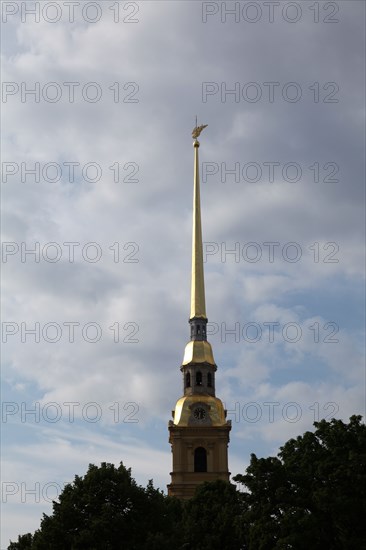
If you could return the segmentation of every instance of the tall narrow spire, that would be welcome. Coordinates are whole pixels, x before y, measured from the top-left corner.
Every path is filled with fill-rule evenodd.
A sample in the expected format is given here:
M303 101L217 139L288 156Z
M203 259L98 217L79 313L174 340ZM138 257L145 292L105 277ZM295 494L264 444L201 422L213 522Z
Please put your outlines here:
M205 293L204 280L203 257L202 231L201 222L200 190L199 167L199 155L198 151L200 144L197 139L193 142L194 152L194 183L193 206L193 219L192 242L192 260L191 283L191 303L190 320L195 318L206 319Z
M199 175L199 143L197 139L206 125L196 126L192 132L194 152L193 234L192 239L191 308L189 323L191 332L191 339L186 345L181 369L183 381L183 396L179 398L172 413L173 419L169 423L169 439L172 449L173 466L171 474L171 482L168 486L168 495L184 499L192 498L198 485L204 482L219 480L229 481L228 458L229 433L231 429L231 421L226 420L226 411L222 402L216 395L215 390L216 386L215 375L217 369L210 344L207 340L207 324L204 281Z

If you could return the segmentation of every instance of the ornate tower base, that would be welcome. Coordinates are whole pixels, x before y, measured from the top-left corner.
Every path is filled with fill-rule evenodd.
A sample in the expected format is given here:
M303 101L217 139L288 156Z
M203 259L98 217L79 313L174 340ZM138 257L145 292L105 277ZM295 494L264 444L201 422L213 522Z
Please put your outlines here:
M229 423L225 426L219 427L208 426L204 427L176 427L171 420L169 426L169 441L172 445L173 461L173 470L171 474L171 482L168 486L168 495L184 499L192 498L198 485L206 481L214 481L218 479L229 481L230 472L228 470L228 452L229 434L231 427Z

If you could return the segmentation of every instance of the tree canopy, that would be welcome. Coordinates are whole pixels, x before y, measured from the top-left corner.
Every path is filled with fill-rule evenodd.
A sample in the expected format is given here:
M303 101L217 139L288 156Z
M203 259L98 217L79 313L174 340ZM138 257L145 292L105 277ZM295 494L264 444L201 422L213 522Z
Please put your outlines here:
M227 482L219 481L199 485L193 498L185 502L166 496L149 482L146 488L139 486L122 463L117 467L112 464L90 465L85 477L75 476L74 482L66 485L57 502L53 502L53 512L51 516L44 515L39 529L33 534L20 535L17 542L11 542L7 550L226 550L321 550L350 550L366 548L364 521L366 514L366 428L359 416L352 416L348 424L336 419L314 423L315 429L285 443L276 457L258 458L252 453L250 464L245 473L233 477L242 490Z
M11 543L8 550L86 550L151 549L155 548L154 538L169 540L175 524L174 518L180 505L179 501L173 505L163 493L153 487L151 480L145 489L138 485L131 475L131 469L126 469L122 462L118 468L112 464L102 463L100 467L91 464L84 477L75 476L73 483L66 485L59 498L59 502L53 502L53 512L51 516L43 515L40 528L29 540L19 536L18 543ZM165 549L164 545L155 547Z
M234 480L244 485L247 489L242 495L245 503L244 522L247 526L248 538L248 549L259 550L294 549L299 550L311 548L315 550L357 549L366 548L366 539L364 525L366 514L366 427L361 422L361 416L351 416L349 424L333 419L330 423L324 420L314 423L316 430L290 440L281 448L278 457L261 458L251 455L251 462L245 475L237 475Z

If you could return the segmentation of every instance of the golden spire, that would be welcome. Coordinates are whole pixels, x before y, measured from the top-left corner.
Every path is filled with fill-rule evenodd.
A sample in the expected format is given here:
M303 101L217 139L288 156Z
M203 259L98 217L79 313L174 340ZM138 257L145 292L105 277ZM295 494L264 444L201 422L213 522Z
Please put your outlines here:
M197 138L207 125L197 126L197 117L196 120L196 126L192 132L194 152L194 183L193 206L193 220L192 243L192 261L191 284L191 304L190 319L196 318L207 319L206 313L205 300L203 257L201 218L200 195L199 166L199 156L198 151L200 144Z
M196 125L192 133L194 152L194 182L193 205L192 257L191 288L191 307L189 323L191 327L191 341L186 345L183 362L182 366L193 364L199 364L203 363L212 365L216 368L211 346L207 340L207 320L205 302L204 271L203 266L203 252L201 222L200 191L199 178L199 159L198 150L200 145L197 138L207 125L197 126L197 117L196 120Z

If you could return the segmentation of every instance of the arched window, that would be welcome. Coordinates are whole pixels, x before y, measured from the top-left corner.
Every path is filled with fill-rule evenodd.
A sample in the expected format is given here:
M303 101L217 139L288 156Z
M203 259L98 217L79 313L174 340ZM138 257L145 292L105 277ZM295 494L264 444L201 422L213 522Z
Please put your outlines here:
M206 450L202 447L199 447L195 449L194 454L194 471L197 472L207 472L207 454Z
M202 384L202 374L199 370L196 374L196 385L201 386Z
M212 387L212 375L213 374L209 373L207 375L207 385L208 387Z
M191 381L190 374L188 371L186 374L186 387L190 387L191 385Z

